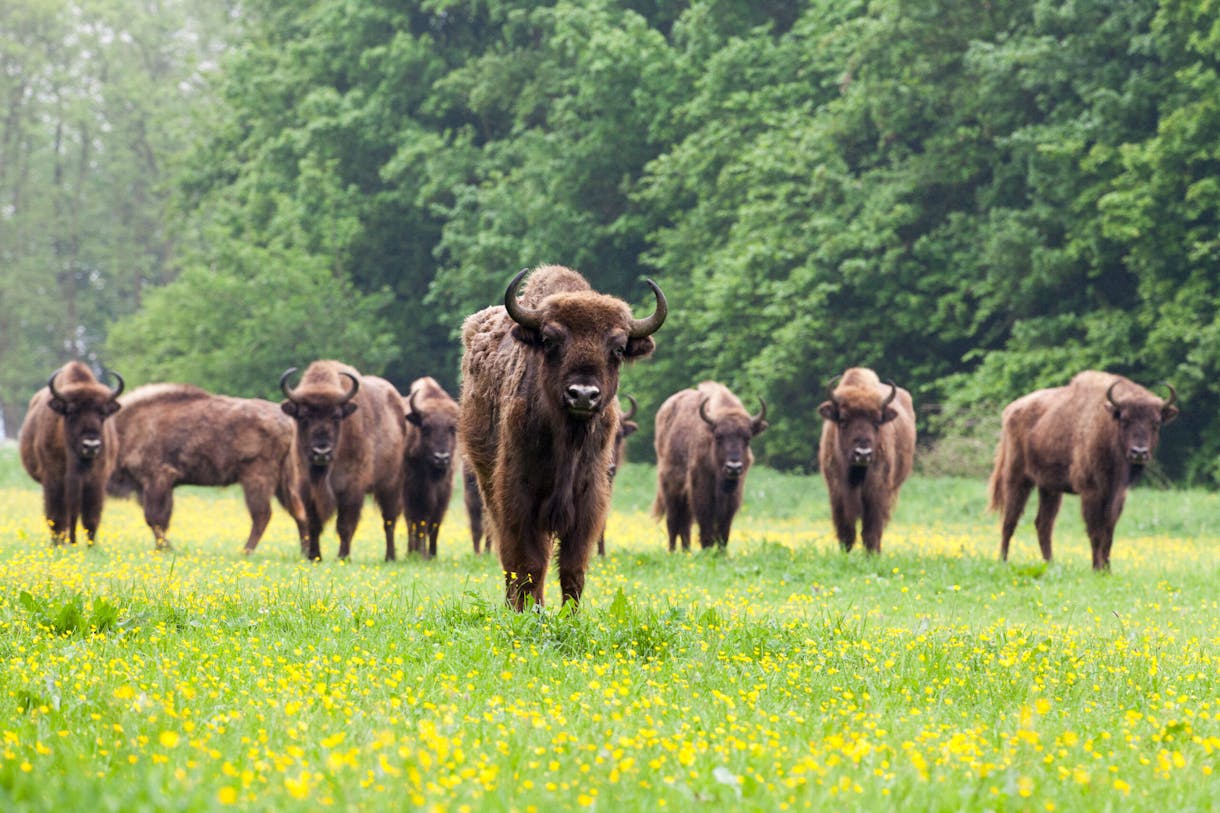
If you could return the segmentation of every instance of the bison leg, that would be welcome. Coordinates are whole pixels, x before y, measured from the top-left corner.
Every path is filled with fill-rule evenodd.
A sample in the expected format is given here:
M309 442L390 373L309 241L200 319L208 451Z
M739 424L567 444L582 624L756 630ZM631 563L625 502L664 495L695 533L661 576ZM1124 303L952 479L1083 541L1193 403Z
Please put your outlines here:
M308 561L316 561L321 559L320 546L320 538L323 526L323 519L312 500L305 500L307 532L307 539L303 545L303 551Z
M43 489L44 503L44 514L51 533L51 544L55 546L65 543L68 537L67 528L67 508L64 497L65 489L62 481L52 481L48 478L44 478L46 482Z
M428 546L427 553L430 558L436 558L438 550L438 543L440 523L435 522L430 524L428 531Z
M168 528L172 514L173 504L173 489L171 484L160 482L150 482L144 490L143 497L144 518L154 535L156 549L160 550L172 548L167 538Z
M1001 548L1000 552L1002 561L1007 561L1011 539L1015 531L1016 526L1024 510L1027 501L1032 491L1033 483L1027 479L1023 478L1013 483L1004 490L1005 498L1002 528Z
M95 542L103 507L105 488L105 482L98 483L88 480L83 487L81 510L81 522L85 530L88 545L92 546Z
M1041 554L1044 560L1048 562L1052 560L1052 533L1057 514L1061 505L1063 493L1059 491L1040 487L1038 490L1039 506L1035 522Z
M1112 527L1108 527L1108 515L1106 501L1097 495L1081 495L1082 512L1090 541L1092 552L1092 560L1093 570L1108 570L1108 548L1112 540Z
M251 529L246 543L242 552L249 554L255 550L270 521L271 513L271 499L274 489L274 483L260 480L251 480L242 483L245 502L252 521Z
M881 539L888 514L888 506L880 499L875 500L865 500L862 505L861 530L862 541L867 554L881 554Z
M689 551L692 519L688 502L683 497L676 497L666 500L665 512L669 539L669 551L674 553L676 540L680 537L683 551Z
M348 498L339 502L337 508L336 528L340 542L338 554L339 559L346 559L350 557L351 541L358 525L363 505L362 494L359 499ZM393 559L393 531L392 527L387 530L387 559Z
M385 561L396 561L395 534L395 527L398 516L402 511L401 491L396 487L380 489L375 492L374 496L382 516L382 521L385 538ZM357 508L356 517L357 522L359 517L359 508Z
M831 507L832 519L842 552L849 553L854 546L856 539L856 518L858 512L854 512L847 499L843 498L832 501Z
M585 578L592 546L589 542L573 544L562 539L559 546L558 563L560 584L563 603L572 602L574 610L579 604L585 584Z
M605 532L604 529L598 537L597 548L597 554L600 558L605 556Z

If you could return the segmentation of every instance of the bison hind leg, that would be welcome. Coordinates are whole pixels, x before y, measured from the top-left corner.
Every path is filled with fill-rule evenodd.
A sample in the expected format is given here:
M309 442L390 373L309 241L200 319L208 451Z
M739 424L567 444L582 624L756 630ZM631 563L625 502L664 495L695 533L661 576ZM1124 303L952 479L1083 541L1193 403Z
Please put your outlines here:
M1033 488L1033 482L1026 478L1022 478L1003 489L1004 499L1000 557L1002 561L1007 561L1011 539Z
M1062 502L1062 492L1039 487L1039 507L1035 522L1041 554L1044 560L1048 562L1052 560L1052 533L1055 521Z

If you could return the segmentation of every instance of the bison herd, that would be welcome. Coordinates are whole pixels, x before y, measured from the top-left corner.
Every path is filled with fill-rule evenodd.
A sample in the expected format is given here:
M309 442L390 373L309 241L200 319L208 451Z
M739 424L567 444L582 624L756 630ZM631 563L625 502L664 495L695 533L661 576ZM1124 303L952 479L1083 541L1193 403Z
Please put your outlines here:
M293 386L294 367L280 376L281 403L216 395L186 384L151 384L121 397L125 382L113 370L114 388L104 385L79 361L64 365L32 399L18 439L23 466L41 486L53 544L75 543L77 519L93 544L105 495L137 497L158 549L167 549L175 486L241 484L252 525L243 552L253 554L270 518L272 495L298 524L302 556L319 560L322 528L334 515L341 558L347 558L366 497L371 495L381 513L388 561L396 559L395 524L405 515L409 552L432 558L460 456L474 552L497 547L504 570L506 602L516 608L543 604L548 564L557 561L562 600L579 603L593 546L602 555L612 482L635 424L636 402L624 414L618 394L621 366L650 355L669 308L661 288L647 280L656 304L650 316L637 319L623 300L594 291L580 273L552 264L515 275L501 304L470 315L463 324L462 391L457 402L431 377L419 378L403 396L392 383L337 361L313 361ZM1079 494L1096 570L1108 570L1114 531L1128 487L1152 459L1161 427L1179 414L1172 385L1167 400L1119 375L1086 370L1066 385L1026 394L1006 407L989 487L991 508L1002 513L1001 558L1006 559L1010 541L1028 497L1036 487L1040 502L1035 524L1043 558L1052 559L1051 531L1064 493ZM656 413L657 491L652 513L666 520L669 550L689 550L692 522L698 525L700 547L726 547L753 457L749 441L767 428L765 401L753 415L727 386L707 381L669 396ZM853 549L858 529L867 553L877 554L901 485L911 472L915 449L915 412L909 392L866 368L850 368L835 379L818 411L824 421L817 457L827 487L834 529L844 552Z

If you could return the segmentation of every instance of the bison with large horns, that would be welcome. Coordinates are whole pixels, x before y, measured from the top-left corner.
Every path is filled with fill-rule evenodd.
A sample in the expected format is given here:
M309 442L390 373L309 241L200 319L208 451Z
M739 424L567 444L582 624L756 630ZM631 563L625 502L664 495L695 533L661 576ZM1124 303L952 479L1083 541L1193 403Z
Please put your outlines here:
M1012 535L1033 488L1038 488L1039 506L1035 524L1043 559L1052 559L1052 530L1064 493L1080 494L1083 515L1091 545L1093 569L1108 570L1115 526L1122 511L1127 489L1150 461L1158 443L1160 427L1177 417L1176 391L1168 384L1169 400L1165 400L1124 377L1097 371L1085 371L1075 376L1067 386L1037 390L1010 403L1003 412L1001 436L990 481L990 508L1003 514L1000 556L1006 561Z
M700 547L727 546L733 520L742 502L746 475L754 457L749 445L752 438L766 429L766 404L760 400L760 412L751 416L738 398L725 385L705 380L695 389L685 389L669 397L661 406L656 416L657 492L653 507L654 518L666 518L670 552L674 551L680 536L683 550L689 550L692 519L698 524Z
M595 292L579 273L561 266L542 266L533 271L520 300L515 292L528 270L518 273L507 287L503 306L490 307L468 317L463 326L463 342L460 445L474 471L505 574L507 603L521 610L528 594L539 605L543 603L545 578L556 538L562 600L578 603L583 590L588 558L608 512L610 491L609 471L619 416L615 400L622 362L648 356L654 349L653 335L665 320L668 305L660 289L649 280L657 306L647 318L635 319L625 301Z
M395 560L394 527L400 510L404 433L403 406L400 394L390 382L375 376L363 376L354 368L336 361L315 361L309 365L295 389L287 381L296 370L292 367L281 376L280 385L285 398L280 408L296 421L292 447L299 497L306 510L308 545L305 554L310 560L320 559L320 536L323 524L335 513L341 559L348 557L365 496L371 493L381 511L386 545L385 560Z
M431 377L423 377L412 382L408 396L404 401L406 436L403 463L403 505L408 534L408 551L430 557L436 557L439 530L451 498L453 486L453 457L459 413L458 403Z
M892 382L882 383L874 371L866 368L851 368L846 371L818 409L824 421L819 447L819 465L828 489L833 523L842 549L847 553L855 544L858 522L865 549L869 553L880 553L882 533L889 519L901 486L912 470L916 437L915 416L910 393Z
M243 552L253 553L270 521L273 494L296 522L304 553L307 531L304 509L295 486L295 468L290 452L294 424L273 401L216 395L188 384L154 384L140 387L121 399L122 409L113 420L119 441L119 455L107 489L112 496L136 495L158 547L169 547L167 536L173 508L173 489L179 485L218 486L241 485L252 524Z
M120 410L118 398L124 387L123 377L111 371L118 385L112 389L100 383L85 364L74 360L51 375L45 387L37 391L31 400L19 434L20 457L26 472L43 487L44 513L50 527L52 544L75 543L78 518L84 528L90 545L94 543L104 503L106 484L115 463L117 441L113 425L107 419Z

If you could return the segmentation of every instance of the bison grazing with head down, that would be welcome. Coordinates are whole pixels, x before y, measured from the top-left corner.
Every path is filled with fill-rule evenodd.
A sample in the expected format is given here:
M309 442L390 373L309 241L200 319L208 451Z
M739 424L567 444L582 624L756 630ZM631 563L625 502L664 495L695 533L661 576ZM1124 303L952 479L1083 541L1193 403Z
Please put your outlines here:
M29 475L43 486L44 512L51 529L52 543L75 542L78 517L86 532L89 544L94 543L104 501L106 484L115 461L117 442L113 426L107 419L121 409L117 399L124 386L122 377L113 372L118 385L113 389L100 384L85 364L74 360L52 375L46 386L33 396L19 434L19 446L22 463Z
M240 482L253 524L243 551L253 553L270 520L272 494L296 520L303 548L307 534L304 509L294 485L295 467L289 453L293 434L293 422L271 401L215 395L194 386L182 384L157 384L139 387L120 401L124 409L113 419L120 446L117 462L107 487L113 497L136 493L158 547L169 547L167 536L173 505L173 488L178 485L225 486Z
M423 377L411 383L409 396L404 400L406 431L403 464L403 508L409 536L408 550L429 557L436 556L439 529L450 501L453 484L453 460L459 411L458 403L431 377Z
M394 529L401 502L402 459L404 443L403 406L400 394L390 382L376 376L361 376L354 368L336 361L315 361L309 365L296 388L290 388L287 382L296 369L286 370L279 382L286 399L280 408L297 422L292 443L299 497L306 509L309 559L320 559L320 534L323 525L334 512L340 542L339 558L347 558L366 494L372 493L382 513L387 561L395 559Z
M841 547L846 553L855 545L857 520L861 522L861 535L867 553L880 553L881 537L897 498L899 489L912 470L916 434L914 410L910 393L890 382L883 384L871 369L851 368L844 373L826 401L817 408L825 422L819 444L819 465L828 488L832 517Z
M1159 427L1177 417L1176 393L1170 385L1168 402L1122 376L1088 370L1075 376L1067 386L1035 391L1009 404L1003 412L1001 436L990 481L990 508L1003 511L1001 558L1007 560L1010 540L1033 487L1039 490L1039 507L1035 524L1043 558L1048 561L1052 558L1052 529L1064 493L1080 494L1082 511L1092 549L1093 569L1108 570L1115 527L1123 507L1127 489L1151 460L1159 438Z
M460 444L475 473L505 573L507 603L521 610L528 594L541 606L544 596L544 582L555 538L559 539L558 568L563 599L578 603L582 593L589 554L606 518L610 491L609 470L619 415L614 401L622 362L650 355L654 348L652 334L663 324L668 310L661 290L649 280L657 305L651 316L636 320L623 300L595 292L579 273L560 266L542 266L532 273L520 301L515 292L528 270L518 273L509 284L502 306L487 308L468 317L463 326L463 342Z
M700 547L727 546L733 519L742 502L745 477L754 458L749 446L751 439L767 428L765 401L757 415L751 416L736 396L722 384L706 380L695 389L685 389L669 397L657 412L655 440L658 484L652 515L666 518L670 552L674 551L676 539L680 536L683 550L689 550L692 519L698 523Z

